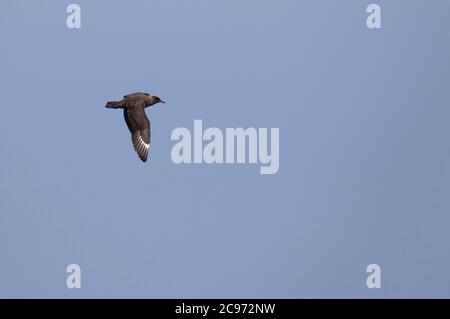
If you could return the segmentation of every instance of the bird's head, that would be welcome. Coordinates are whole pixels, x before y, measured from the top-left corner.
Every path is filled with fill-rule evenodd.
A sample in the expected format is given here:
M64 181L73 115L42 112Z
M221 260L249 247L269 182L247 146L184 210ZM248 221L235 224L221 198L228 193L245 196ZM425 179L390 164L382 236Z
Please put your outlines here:
M165 103L165 101L161 100L161 98L157 96L153 96L151 97L153 101L152 100L152 104L163 103Z

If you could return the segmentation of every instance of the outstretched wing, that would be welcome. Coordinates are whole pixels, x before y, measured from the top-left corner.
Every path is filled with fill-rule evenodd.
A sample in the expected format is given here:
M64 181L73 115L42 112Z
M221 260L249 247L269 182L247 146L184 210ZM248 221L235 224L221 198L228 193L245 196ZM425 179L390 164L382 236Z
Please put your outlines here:
M150 144L150 122L145 113L144 106L140 105L135 107L124 109L124 114L125 120L130 131L132 136L131 137L133 146L139 157L143 162L147 161Z

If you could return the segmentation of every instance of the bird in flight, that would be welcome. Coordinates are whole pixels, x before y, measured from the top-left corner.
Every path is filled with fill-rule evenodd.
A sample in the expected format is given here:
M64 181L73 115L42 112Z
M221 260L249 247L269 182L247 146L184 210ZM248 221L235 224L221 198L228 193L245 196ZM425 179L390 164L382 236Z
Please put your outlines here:
M131 134L131 138L133 146L139 157L143 162L147 161L150 144L150 122L146 115L145 108L158 103L166 103L157 97L144 92L139 92L131 94L125 95L121 101L108 101L105 108L118 109L124 109L124 118Z

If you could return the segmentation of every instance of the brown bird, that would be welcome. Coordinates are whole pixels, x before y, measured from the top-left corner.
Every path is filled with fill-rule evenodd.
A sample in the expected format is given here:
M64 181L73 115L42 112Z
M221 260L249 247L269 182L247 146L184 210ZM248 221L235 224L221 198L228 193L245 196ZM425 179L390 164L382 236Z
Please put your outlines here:
M159 98L160 97L150 95L150 94L142 92L137 92L129 95L125 95L121 101L111 101L106 103L106 108L119 109L124 109L124 117L127 125L131 133L131 137L133 146L139 157L143 162L147 161L150 144L150 122L146 115L145 108L158 103L166 103Z

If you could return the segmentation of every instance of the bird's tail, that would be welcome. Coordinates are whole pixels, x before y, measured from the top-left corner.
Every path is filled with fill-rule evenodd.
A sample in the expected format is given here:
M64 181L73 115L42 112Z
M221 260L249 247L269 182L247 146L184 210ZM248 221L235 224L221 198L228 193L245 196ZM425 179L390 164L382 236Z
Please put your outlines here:
M122 104L121 101L109 101L108 103L107 101L106 108L118 109L116 108L122 108Z

